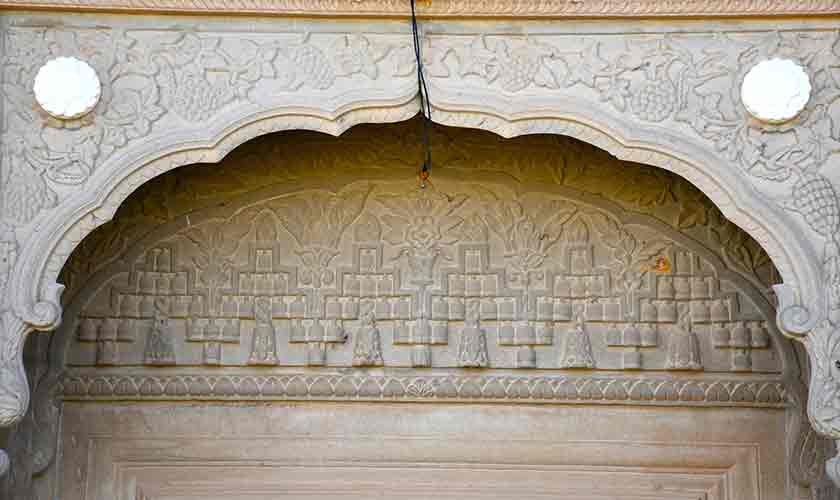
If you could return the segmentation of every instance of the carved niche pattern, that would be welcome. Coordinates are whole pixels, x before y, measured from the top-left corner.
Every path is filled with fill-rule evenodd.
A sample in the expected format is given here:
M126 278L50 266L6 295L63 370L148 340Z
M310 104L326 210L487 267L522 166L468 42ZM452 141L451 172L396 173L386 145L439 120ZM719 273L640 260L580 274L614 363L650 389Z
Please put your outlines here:
M104 284L85 298L69 360L70 365L238 365L556 369L757 371L774 373L782 369L771 349L767 299L739 273L726 269L703 244L672 229L654 229L656 223L624 222L610 206L584 203L570 193L552 193L552 187L515 194L510 181L464 183L453 178L439 178L435 188L418 189L413 180L378 172L355 178L339 165L320 173L346 185L333 191L303 187L285 193L281 185L260 201L246 195L222 208L191 212L188 226L181 217L161 226L155 238L132 246L124 265L119 259L97 271Z

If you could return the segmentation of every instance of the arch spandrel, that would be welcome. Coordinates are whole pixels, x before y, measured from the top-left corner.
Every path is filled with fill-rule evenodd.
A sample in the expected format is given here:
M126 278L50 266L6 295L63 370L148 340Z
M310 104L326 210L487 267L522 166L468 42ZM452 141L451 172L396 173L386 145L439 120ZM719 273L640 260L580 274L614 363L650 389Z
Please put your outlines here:
M4 32L3 235L3 386L0 422L11 424L23 417L28 397L20 359L23 339L30 330L55 328L61 318L59 272L67 257L86 234L110 218L120 203L143 182L182 164L217 161L235 146L266 132L303 127L337 134L358 122L399 120L415 113L410 40L405 22L380 21L326 29L326 20L288 22L282 19L238 30L217 21L173 20L164 37L141 21L65 16L63 27L57 29L50 14L26 16L8 13ZM833 367L835 287L837 245L830 236L838 221L837 187L820 172L832 163L836 133L836 27L829 20L803 24L791 20L790 31L757 20L748 33L722 22L717 33L693 30L687 20L672 32L573 34L586 50L534 47L526 57L510 58L523 43L550 44L551 29L567 41L570 34L549 24L533 23L535 36L527 38L500 30L490 45L456 23L437 22L427 51L437 120L443 123L484 128L506 135L541 132L559 133L589 141L622 158L667 168L691 181L769 252L785 283L778 289L781 329L804 337L814 366L810 417L821 434L839 436ZM816 90L803 115L787 125L768 127L749 121L737 98L740 79L752 63L777 54L799 60L809 71ZM41 63L58 54L86 58L103 81L103 97L93 114L74 122L58 122L39 113L28 83ZM674 61L624 67L622 61L634 58L651 59L650 53L679 60L696 86L685 86L686 73L671 73ZM492 63L465 69L449 67L453 57L468 64L469 58ZM295 75L282 73L294 61L300 69ZM505 61L517 61L512 73L504 74ZM217 80L209 76L221 67L228 76ZM648 97L635 103L630 89ZM435 43L446 48L440 58Z

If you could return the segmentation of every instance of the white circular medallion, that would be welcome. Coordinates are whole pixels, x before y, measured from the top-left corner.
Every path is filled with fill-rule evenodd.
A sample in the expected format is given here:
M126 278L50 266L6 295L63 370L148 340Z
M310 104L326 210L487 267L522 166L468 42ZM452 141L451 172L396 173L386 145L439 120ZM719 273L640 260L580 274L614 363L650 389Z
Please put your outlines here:
M33 88L36 100L41 107L49 114L59 119L68 120L81 117L93 110L101 96L101 86L100 81L93 68L85 62L72 57L58 57L49 61L41 67L36 75Z
M741 96L744 106L751 115L760 120L769 123L783 123L796 117L805 107L810 97L811 89L810 79L803 67L793 60L787 59L775 58L760 62L751 68L744 78L741 88Z

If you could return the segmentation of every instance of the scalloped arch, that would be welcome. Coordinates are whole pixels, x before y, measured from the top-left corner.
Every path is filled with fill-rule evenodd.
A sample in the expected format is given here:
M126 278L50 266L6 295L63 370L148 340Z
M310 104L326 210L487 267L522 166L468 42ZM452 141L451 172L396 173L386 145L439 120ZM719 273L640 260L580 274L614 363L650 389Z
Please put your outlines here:
M463 109L444 104L436 104L433 119L440 124L488 130L504 137L538 133L566 135L595 145L621 159L659 167L684 177L713 201L727 217L763 246L781 274L785 284L777 286L781 326L790 333L806 333L823 312L804 308L802 304L822 304L819 294L818 254L808 245L809 239L799 224L758 192L744 172L719 165L719 159L706 148L687 137L678 135L662 140L662 132L644 130L620 115L587 106L570 106L562 111L542 109L529 114L504 114L490 107ZM202 135L188 140L179 139L192 131L180 131L166 136L174 139L145 143L113 157L91 177L85 189L66 200L47 217L27 244L11 281L13 289L24 291L14 297L16 313L38 330L54 328L60 320L60 295L63 289L57 279L63 265L75 247L94 229L112 218L118 206L143 183L165 172L187 164L218 162L237 146L257 136L284 130L303 129L338 135L356 124L397 122L414 116L419 108L415 98L398 103L380 104L355 104L333 114L313 110L276 110L220 119L203 129Z

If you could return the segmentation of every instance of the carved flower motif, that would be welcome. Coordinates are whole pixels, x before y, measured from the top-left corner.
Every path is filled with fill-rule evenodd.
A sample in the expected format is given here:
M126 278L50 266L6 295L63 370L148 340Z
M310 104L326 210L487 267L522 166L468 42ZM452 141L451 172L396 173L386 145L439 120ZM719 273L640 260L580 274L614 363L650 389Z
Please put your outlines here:
M433 216L420 216L414 218L407 229L406 239L415 249L425 252L431 252L434 248L443 238L439 226L435 225Z
M406 386L405 390L407 396L418 398L428 398L434 396L438 385L436 381L423 379L418 378L410 381Z
M503 240L507 256L516 272L525 274L542 266L548 254L549 249L558 241L563 232L564 226L577 211L577 208L559 201L554 201L527 213L521 201L508 202L500 201L489 205L485 217L488 226Z
M401 257L406 257L415 279L429 280L437 258L440 254L449 259L448 248L461 238L459 231L465 220L455 213L467 200L466 194L449 197L426 189L409 195L380 195L375 199L389 210L390 214L381 216L386 228L382 237L390 243L399 247Z

